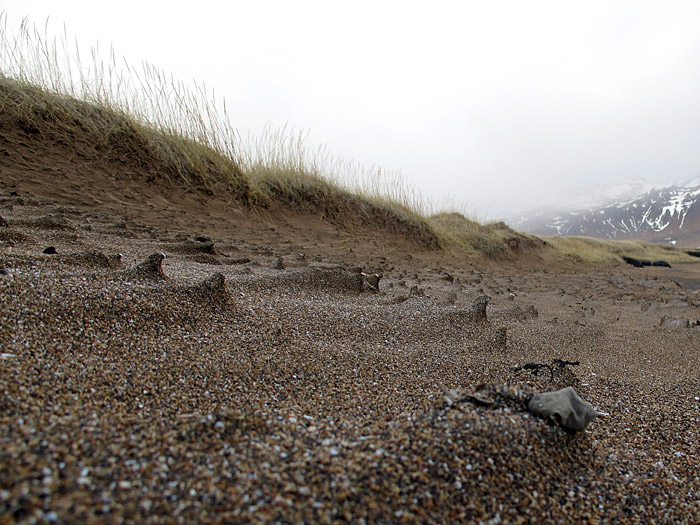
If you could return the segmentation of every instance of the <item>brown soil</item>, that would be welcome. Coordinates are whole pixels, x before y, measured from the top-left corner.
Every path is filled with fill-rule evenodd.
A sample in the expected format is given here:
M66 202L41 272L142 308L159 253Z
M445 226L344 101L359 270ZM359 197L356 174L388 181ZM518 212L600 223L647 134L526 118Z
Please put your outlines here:
M541 250L525 250L514 263L468 260L458 249L424 250L411 239L359 222L299 215L283 209L253 212L221 198L101 169L56 149L55 158L33 156L15 144L0 160L0 238L0 522L64 521L69 522L480 522L696 522L700 519L699 428L700 414L700 265L663 269L566 267ZM570 386L608 417L594 420L584 432L573 434L531 415L524 406L534 392ZM549 364L555 359L581 362L550 374L514 370L528 361ZM485 320L473 311L472 302L485 294L491 295ZM382 275L378 294L359 272Z

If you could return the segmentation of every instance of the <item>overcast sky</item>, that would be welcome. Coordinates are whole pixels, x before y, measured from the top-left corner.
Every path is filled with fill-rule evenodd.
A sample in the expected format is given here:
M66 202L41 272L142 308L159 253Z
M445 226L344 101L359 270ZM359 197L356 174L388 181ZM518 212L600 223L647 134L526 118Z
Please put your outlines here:
M109 2L48 0L2 0L12 30L24 16L41 27L49 19L49 33L67 30L86 46L112 47L134 65L144 60L185 80L198 79L225 98L231 119L241 134L283 124L308 131L310 145L323 144L338 157L401 172L405 178L427 196L462 204L485 220L538 205L574 203L594 194L596 186L621 183L640 178L660 185L700 176L700 1L456 1L452 2L364 1L131 1Z

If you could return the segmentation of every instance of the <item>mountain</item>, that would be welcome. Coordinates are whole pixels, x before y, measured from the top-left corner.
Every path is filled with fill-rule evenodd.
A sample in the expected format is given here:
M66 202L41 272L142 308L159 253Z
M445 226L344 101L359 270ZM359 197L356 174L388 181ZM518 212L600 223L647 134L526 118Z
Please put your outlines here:
M538 235L584 236L620 240L644 240L694 248L700 246L700 184L696 180L694 184L653 189L636 197L616 201L584 209L539 211L512 218L507 222L518 230Z

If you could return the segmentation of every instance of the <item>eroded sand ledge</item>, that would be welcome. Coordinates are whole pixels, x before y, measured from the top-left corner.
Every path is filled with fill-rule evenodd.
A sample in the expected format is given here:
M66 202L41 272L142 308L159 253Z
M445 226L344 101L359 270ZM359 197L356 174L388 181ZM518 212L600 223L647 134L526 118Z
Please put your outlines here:
M0 214L8 224L0 227L0 418L0 514L3 520L152 521L410 522L415 521L689 521L700 521L699 429L700 423L700 331L695 269L622 268L612 270L476 265L449 254L415 251L408 245L385 245L363 232L353 235L290 216L285 226L259 219L223 227L223 219L173 211L164 221L154 207L125 208L127 216L109 207L65 206L5 189L0 197ZM583 398L610 416L573 435L532 416L524 407L534 392L573 386ZM554 358L581 362L554 376L513 369L528 362L550 363ZM379 294L363 287L359 272L382 273ZM490 295L486 320L473 312L473 300ZM664 318L689 320L691 325L663 323ZM164 253L145 266L136 266L158 251ZM54 245L55 255L41 253Z

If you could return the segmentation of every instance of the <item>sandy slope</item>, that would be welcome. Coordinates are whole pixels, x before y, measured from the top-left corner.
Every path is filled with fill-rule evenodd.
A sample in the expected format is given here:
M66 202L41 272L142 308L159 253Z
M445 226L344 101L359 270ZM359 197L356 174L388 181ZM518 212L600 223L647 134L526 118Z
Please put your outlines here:
M0 521L140 521L425 522L700 521L699 427L700 413L700 326L698 268L595 269L555 266L542 254L523 254L519 263L470 263L455 251L426 252L405 240L369 228L276 212L254 215L203 194L94 176L65 177L66 169L46 175L9 168L0 175L0 267ZM529 414L523 406L533 392L569 386L610 417L593 421L585 432L572 435ZM528 361L548 363L557 358L581 363L550 376L513 370ZM378 294L365 284L360 272L383 274ZM473 300L490 294L486 320L471 309ZM162 264L138 265L157 252L165 254ZM479 388L486 405L468 396ZM57 254L41 253L52 245Z

